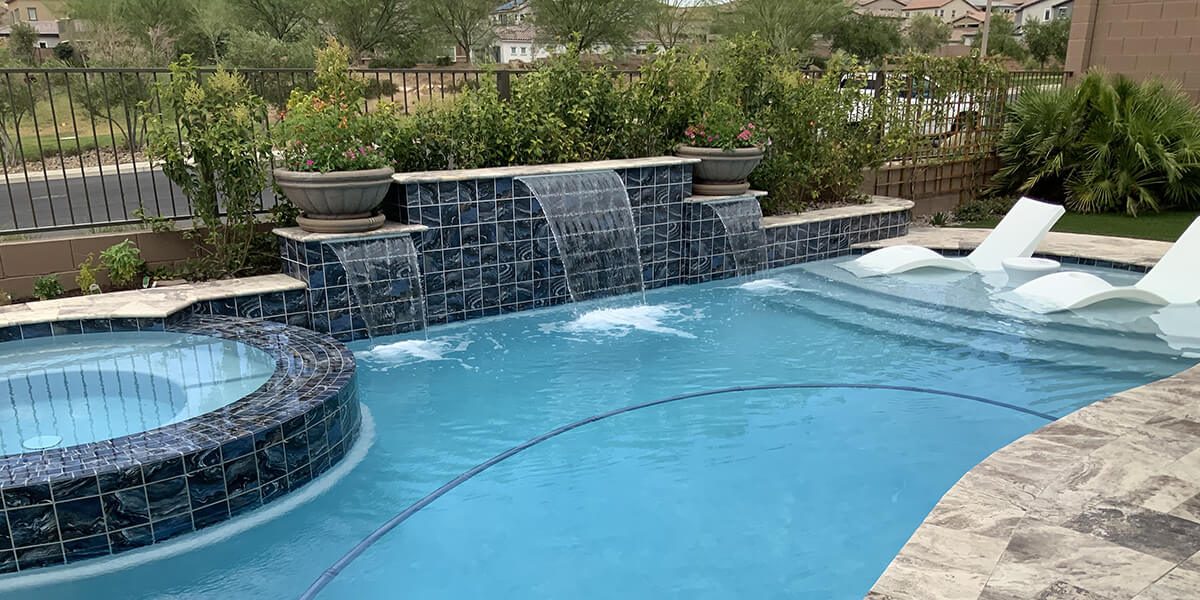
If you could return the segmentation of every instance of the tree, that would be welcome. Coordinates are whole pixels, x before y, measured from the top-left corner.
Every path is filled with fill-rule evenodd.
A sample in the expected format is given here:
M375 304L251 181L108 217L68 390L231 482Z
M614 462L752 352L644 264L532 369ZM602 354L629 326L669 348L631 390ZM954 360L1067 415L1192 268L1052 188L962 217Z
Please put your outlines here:
M6 74L0 79L6 86L9 92L0 95L0 152L3 156L3 163L10 166L20 164L23 159L13 137L20 131L24 118L34 110L40 95L40 86L33 85L32 74ZM0 52L0 67L13 67L17 66L8 52Z
M629 45L635 32L644 26L657 0L533 0L533 19L540 32L551 41L564 45L573 53L577 54L602 43L615 47L624 47Z
M691 38L706 35L711 25L711 12L715 0L662 0L657 2L650 14L650 22L649 29L661 47L668 50Z
M281 42L291 42L303 37L313 24L316 7L316 0L227 0L234 13L247 29L266 34Z
M326 0L323 4L323 22L337 39L350 48L356 59L375 51L403 48L411 45L420 26L411 16L413 8L411 0Z
M939 48L948 41L951 33L949 25L945 23L939 18L931 14L925 13L916 16L909 22L906 34L906 44L910 49L923 53L929 53Z
M833 25L850 14L850 5L843 0L739 0L733 4L733 9L722 21L722 28L726 33L739 34L749 34L754 33L771 44L773 50L778 52L791 50L806 52L812 48L815 35L829 31Z
M12 25L10 36L7 42L9 53L12 59L23 65L32 65L36 63L36 54L35 47L37 43L38 35L32 26L23 22L17 22Z
M495 5L494 0L421 0L419 7L423 20L431 26L448 35L467 58L469 63L472 59L473 51L485 45L492 33L489 16Z
M1021 60L1025 58L1027 52L1015 35L1016 27L1014 22L1006 16L993 13L990 27L987 51L987 55L1004 56L1017 60Z
M207 47L206 51L215 62L219 62L223 53L222 47L233 28L233 19L229 5L219 0L187 0L186 10L191 13L191 20L195 34L202 38Z
M895 53L903 47L904 42L897 20L892 18L860 14L853 14L836 22L829 32L834 50L842 50L868 63L879 63L884 57Z
M1023 26L1023 34L1024 42L1032 59L1044 68L1049 60L1053 59L1060 63L1065 62L1070 30L1070 20L1057 18L1046 22L1032 21Z

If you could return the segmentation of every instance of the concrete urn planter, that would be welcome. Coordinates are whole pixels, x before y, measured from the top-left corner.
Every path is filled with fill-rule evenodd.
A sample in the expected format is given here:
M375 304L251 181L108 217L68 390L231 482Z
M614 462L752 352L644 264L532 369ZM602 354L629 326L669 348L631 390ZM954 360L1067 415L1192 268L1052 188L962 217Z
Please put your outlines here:
M379 228L384 222L384 216L375 214L387 193L392 181L393 170L388 168L352 171L318 172L300 172L281 169L274 169L275 180L289 200L303 212L297 220L299 226L306 231L318 233L346 233L370 231Z
M693 194L705 196L725 196L745 193L749 188L748 177L763 159L763 150L757 147L728 150L681 145L676 147L675 154L680 157L701 159L701 162L693 165Z

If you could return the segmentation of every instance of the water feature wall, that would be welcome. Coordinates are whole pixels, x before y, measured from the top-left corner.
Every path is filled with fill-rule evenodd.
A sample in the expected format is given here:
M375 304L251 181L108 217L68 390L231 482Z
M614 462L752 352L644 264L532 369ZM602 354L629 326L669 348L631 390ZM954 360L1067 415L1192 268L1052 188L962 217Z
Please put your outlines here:
M613 241L608 249L619 248L620 273L594 273L587 262L604 260L583 246L563 252L557 239L582 234L571 243L588 240L587 228L555 230L546 210L526 181L539 176L612 171L605 185L615 198L618 177L627 198L645 289L734 277L757 271L758 204L752 196L719 199L691 197L691 162L674 156L621 161L397 174L395 191L382 207L391 222L376 233L346 236L307 234L298 230L279 230L285 273L307 283L311 327L346 341L368 337L373 331L410 331L423 327L418 314L397 310L397 322L377 328L367 323L365 312L354 307L380 304L373 295L388 293L381 281L407 280L410 290L424 296L428 326L572 302L573 291L566 263L578 259L584 263L582 271L603 280L599 284L579 285L579 289L633 290L629 266L633 263L623 215L619 229L612 220ZM807 213L798 216L761 218L761 232L767 268L849 254L851 244L905 234L912 203L878 198L871 204ZM364 256L392 262L392 266L364 270L366 281L352 281L334 247L361 239L410 236L419 260L419 268L400 272L393 254L408 255L393 244L385 255L367 251ZM710 205L720 203L724 216ZM583 291L575 299L592 297Z
M413 236L424 229L389 223L382 229L364 234L347 235L306 233L296 229L279 230L285 273L308 284L307 304L311 319L310 328L319 332L334 334L338 339L349 340L389 335L422 329L426 324L425 294Z
M765 237L759 200L754 194L717 200L696 198L685 202L687 241L687 283L693 283L752 274L765 267Z
M383 209L390 220L426 227L425 232L413 234L420 257L430 325L509 313L571 301L565 268L543 208L520 178L555 173L576 173L609 169L622 179L634 221L641 264L643 285L648 289L683 283L683 199L690 194L691 170L689 161L672 157L623 161L400 174L396 175L399 193L385 202Z
M419 323L423 330L426 325L418 255L410 236L401 236L352 242L329 244L345 271L347 282L352 298L350 313L352 319L361 319L369 337L397 334L397 324ZM355 330L360 329L355 322Z
M644 292L643 274L633 216L623 178L610 171L542 175L516 178L518 182L527 186L545 216L554 239L556 250L563 265L567 288L573 301Z

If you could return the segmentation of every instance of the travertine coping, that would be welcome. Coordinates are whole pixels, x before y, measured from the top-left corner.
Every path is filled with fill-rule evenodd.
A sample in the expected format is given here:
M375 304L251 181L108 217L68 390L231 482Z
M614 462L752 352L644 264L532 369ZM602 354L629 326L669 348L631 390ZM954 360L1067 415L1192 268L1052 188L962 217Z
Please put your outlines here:
M195 283L176 286L74 297L0 307L0 327L68 320L139 318L165 318L198 302L244 296L306 289L306 283L282 274Z
M1184 372L1116 395L1087 406L1000 449L967 473L945 494L874 585L867 597L872 600L1040 599L1113 600L1179 600L1200 597L1200 366ZM1040 252L1149 266L1160 257L1170 244L1099 236L1051 233L1040 247ZM905 237L863 245L868 247L909 243L940 249L970 249L987 234L986 230L918 229Z
M508 167L399 173L393 176L394 181L399 184L419 183L527 176L564 173L667 166L699 163L699 159L684 158L672 156L660 156L643 158L540 165L525 165Z
M685 198L684 203L717 203L750 198L760 199L767 196L769 192L758 190L749 190L741 194L722 196L715 196L695 195Z
M803 212L798 214L766 217L762 220L764 228L778 227L852 217L911 210L914 205L912 201L892 197L878 196L871 196L866 203Z
M306 231L298 227L272 229L272 233L278 236L303 243L308 242L341 241L360 239L376 239L398 237L426 231L429 227L422 225L402 224L387 220L382 227L371 231L351 233L315 233Z

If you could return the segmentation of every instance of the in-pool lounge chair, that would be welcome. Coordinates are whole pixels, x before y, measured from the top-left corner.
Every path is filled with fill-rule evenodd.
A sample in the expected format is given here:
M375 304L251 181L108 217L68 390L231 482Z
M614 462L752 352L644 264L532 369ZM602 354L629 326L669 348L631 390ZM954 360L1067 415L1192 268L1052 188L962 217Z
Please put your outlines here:
M1092 274L1080 272L1058 272L1038 278L1014 289L1010 294L1021 304L1042 314L1082 308L1102 301L1117 299L1154 305L1189 304L1200 301L1200 220L1198 217L1187 229L1157 264L1134 285L1117 287Z
M897 274L921 268L937 268L964 272L999 271L1003 269L1001 262L1006 258L1029 257L1052 227L1065 212L1063 206L1044 203L1028 198L1021 198L980 245L966 257L945 257L934 251L920 246L906 245L887 247L868 253L854 260L843 262L838 265L859 277Z

